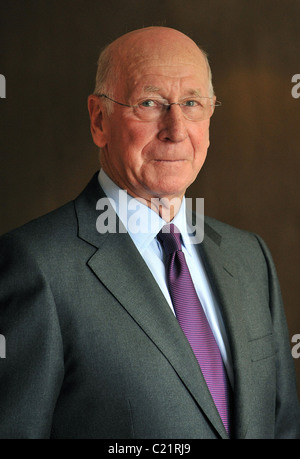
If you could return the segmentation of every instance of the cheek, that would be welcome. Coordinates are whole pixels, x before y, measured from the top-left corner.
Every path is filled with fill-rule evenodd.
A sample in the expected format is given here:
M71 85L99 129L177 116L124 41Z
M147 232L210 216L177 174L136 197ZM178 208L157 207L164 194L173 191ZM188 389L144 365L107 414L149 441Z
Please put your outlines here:
M110 163L114 169L119 171L119 174L123 176L133 184L140 177L144 170L145 160L147 156L147 145L151 144L154 136L154 129L149 126L143 126L136 122L134 126L124 123L119 130L115 130L112 134L107 145L108 149L108 155Z
M191 133L190 137L192 145L194 150L195 158L196 161L203 161L205 158L210 144L209 135L209 124L206 126L201 126L201 129L198 129Z
M155 128L152 123L143 123L135 120L133 121L126 119L121 119L118 125L119 129L113 130L110 140L112 142L116 142L122 150L126 150L132 146L132 149L137 151L139 150L141 151L146 144L155 136Z
M126 133L127 137L127 145L132 145L137 150L142 151L144 147L150 143L157 135L156 128L152 123L144 123L134 122L133 126L129 125Z
M138 124L131 129L126 129L119 141L119 147L120 153L124 158L124 162L126 162L129 167L133 169L139 169L147 157L148 146L153 145L153 141L155 137L155 131L153 127L147 126L143 126Z

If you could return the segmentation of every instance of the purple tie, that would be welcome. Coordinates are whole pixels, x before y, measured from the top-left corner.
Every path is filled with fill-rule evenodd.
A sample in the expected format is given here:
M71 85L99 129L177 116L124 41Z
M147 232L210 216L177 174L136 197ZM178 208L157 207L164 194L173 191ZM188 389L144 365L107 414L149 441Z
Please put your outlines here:
M181 249L180 233L178 229L174 224L164 226L157 236L163 247L166 258L165 262L166 266L168 286L170 294L177 318L182 329L186 336L197 359L203 375L226 430L229 435L230 431L229 400L229 385L226 372L219 349L195 289L185 258L184 254Z

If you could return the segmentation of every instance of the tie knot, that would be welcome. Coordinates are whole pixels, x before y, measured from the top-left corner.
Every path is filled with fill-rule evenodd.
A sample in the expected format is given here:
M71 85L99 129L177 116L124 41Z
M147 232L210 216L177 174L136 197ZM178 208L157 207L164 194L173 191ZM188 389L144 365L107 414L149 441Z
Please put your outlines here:
M178 228L173 224L169 224L164 226L163 227L158 234L157 237L163 246L166 256L167 256L179 250L181 250L181 243L180 238L181 234Z

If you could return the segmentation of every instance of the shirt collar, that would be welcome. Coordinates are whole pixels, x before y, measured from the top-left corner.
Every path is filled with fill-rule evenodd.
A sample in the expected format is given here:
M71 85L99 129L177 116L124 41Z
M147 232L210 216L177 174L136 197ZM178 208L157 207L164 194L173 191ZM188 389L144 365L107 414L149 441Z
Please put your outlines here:
M101 168L98 177L98 181L108 198L112 200L117 214L138 249L141 253L146 250L161 229L166 223L156 212L142 202L134 198L115 184ZM186 207L185 198L183 197L182 203L178 212L172 221L181 232L182 239L182 243L189 253L190 247L186 219Z

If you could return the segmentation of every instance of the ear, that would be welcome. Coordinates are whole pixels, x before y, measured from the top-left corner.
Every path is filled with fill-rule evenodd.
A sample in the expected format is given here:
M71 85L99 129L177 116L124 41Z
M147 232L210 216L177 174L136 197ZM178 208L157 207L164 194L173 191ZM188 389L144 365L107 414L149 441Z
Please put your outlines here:
M102 148L106 145L106 138L105 131L103 127L103 112L104 108L103 104L101 100L98 96L94 95L90 95L88 98L88 108L90 119L90 128L94 143L99 147Z

